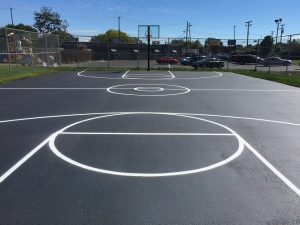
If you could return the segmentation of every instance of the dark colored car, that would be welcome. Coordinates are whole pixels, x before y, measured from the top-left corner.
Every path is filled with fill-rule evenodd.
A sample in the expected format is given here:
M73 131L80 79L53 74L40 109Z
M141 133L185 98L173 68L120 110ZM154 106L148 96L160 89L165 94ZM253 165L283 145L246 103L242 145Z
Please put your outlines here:
M206 58L206 56L195 56L191 57L189 61L182 61L181 64L187 66L187 65L191 65L195 62L200 60Z
M192 57L185 57L180 59L180 63L183 65L187 65L187 62L189 62L191 58Z
M156 60L157 63L162 64L178 64L179 62L180 61L176 59L171 57L165 56L163 57L162 57Z
M259 63L262 59L263 58L260 58L254 55L238 55L236 61L236 63L240 63L238 64L243 65L247 63L257 63L255 62Z
M224 67L224 62L214 58L205 58L201 60L193 63L192 66L193 67L196 69L199 67L200 68L207 68L207 67L211 68L216 67L220 69L223 67Z
M238 55L231 55L228 60L231 62L236 62Z

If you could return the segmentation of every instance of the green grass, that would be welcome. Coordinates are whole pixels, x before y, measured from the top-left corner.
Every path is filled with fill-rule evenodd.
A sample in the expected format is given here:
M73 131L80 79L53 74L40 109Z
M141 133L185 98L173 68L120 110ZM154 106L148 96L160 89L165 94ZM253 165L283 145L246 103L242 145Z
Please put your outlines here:
M300 60L292 60L292 65L299 66Z
M4 83L11 82L17 80L49 74L55 73L63 71L80 71L84 70L95 71L114 71L119 70L123 71L130 70L147 70L144 68L109 68L103 67L99 68L89 68L81 67L83 68L65 67L58 67L56 68L52 67L46 68L48 67L37 66L32 70L31 66L11 65L12 75L10 75L9 68L8 64L0 64L0 83ZM241 69L231 70L227 70L223 68L221 71L224 72L232 72L234 73L267 80L276 82L286 84L291 86L300 87L300 71L288 71L287 77L285 71L281 72L272 71L271 70L269 74L268 71L258 71ZM171 71L195 71L193 69L185 67L181 68L177 68L173 67ZM160 67L158 68L151 68L151 70L169 70L168 68ZM214 69L202 69L197 71L218 71L215 67Z
M67 70L67 68L53 68L55 67L50 68L38 66L33 69L32 68L31 66L11 65L11 72L10 74L9 65L7 64L0 64L0 83L4 83L11 82L17 80L22 79L39 76L47 74L55 73L61 71Z
M300 87L300 71L288 71L288 73L287 77L285 72L280 72L272 71L269 73L266 71L243 70L229 70L229 72L233 72L239 74L257 78L267 80L276 82L280 83L285 84L296 87Z

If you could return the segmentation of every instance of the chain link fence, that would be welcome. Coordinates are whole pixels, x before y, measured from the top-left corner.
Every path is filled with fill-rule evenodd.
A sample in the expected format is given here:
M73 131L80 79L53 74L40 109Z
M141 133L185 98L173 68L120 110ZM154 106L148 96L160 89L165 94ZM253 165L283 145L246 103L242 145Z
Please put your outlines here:
M159 64L156 60L164 56L168 56L178 60L178 64L170 65L174 68L182 68L193 69L193 67L182 65L180 62L184 56L203 56L222 59L225 65L223 69L248 69L273 71L295 71L300 69L299 64L294 62L300 62L300 36L299 34L276 37L271 37L260 39L240 39L232 40L226 39L204 38L150 38L150 45L148 45L148 39L144 37L129 37L116 39L107 37L100 40L90 36L77 36L69 41L59 44L59 36L55 35L30 32L5 28L0 28L0 70L2 74L5 69L6 74L12 75L16 74L17 69L23 71L34 71L38 69L46 69L50 67L62 66L69 67L94 67L126 69L131 68L146 68L149 63L152 70L161 67L167 67L163 63ZM282 62L275 62L276 57L294 61L293 65L285 64ZM270 60L268 64L261 60L267 58ZM249 59L245 61L241 61L242 56ZM166 64L170 64L174 61L167 61Z
M91 37L78 36L72 40L61 45L64 50L61 52L62 56L62 65L74 67L104 67L108 68L112 67L119 68L147 68L148 52L149 52L150 67L153 69L164 66L155 61L161 57L169 56L179 60L178 64L171 66L176 67L184 67L179 63L184 56L201 55L209 57L218 58L225 61L225 68L230 69L248 68L246 69L278 70L279 66L287 65L286 64L277 62L269 62L269 64L263 64L261 60L271 57L273 61L277 57L288 60L300 61L300 35L289 35L276 38L271 36L263 39L239 39L233 40L225 39L203 38L195 38L191 39L183 38L179 39L169 38L151 38L149 51L148 49L147 38L115 39L109 38L102 40L95 40ZM241 56L253 56L246 61L241 62L229 57L234 55ZM281 67L280 70L285 69Z
M0 28L0 68L1 76L9 75L10 76L28 72L33 72L37 70L45 69L50 67L58 67L61 63L60 55L59 37L58 35L48 34L44 34L8 28Z

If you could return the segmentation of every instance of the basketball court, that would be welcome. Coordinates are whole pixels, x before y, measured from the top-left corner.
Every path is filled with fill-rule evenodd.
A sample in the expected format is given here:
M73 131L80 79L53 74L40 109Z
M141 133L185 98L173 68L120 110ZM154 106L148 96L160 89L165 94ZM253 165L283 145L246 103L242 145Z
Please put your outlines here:
M232 224L300 224L300 169L299 165L300 155L300 89L289 86L225 72L181 72L169 71L70 71L2 84L0 88L1 101L0 172L0 224Z

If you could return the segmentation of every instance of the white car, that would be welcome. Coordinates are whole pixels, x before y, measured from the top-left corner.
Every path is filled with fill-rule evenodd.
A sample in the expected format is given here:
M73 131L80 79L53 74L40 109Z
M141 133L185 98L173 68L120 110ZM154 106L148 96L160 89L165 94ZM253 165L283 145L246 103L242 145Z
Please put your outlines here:
M265 59L260 61L259 64L261 64L265 66L276 65L281 65L285 66L293 64L291 60L282 59L278 57L267 57L269 58L265 58Z

